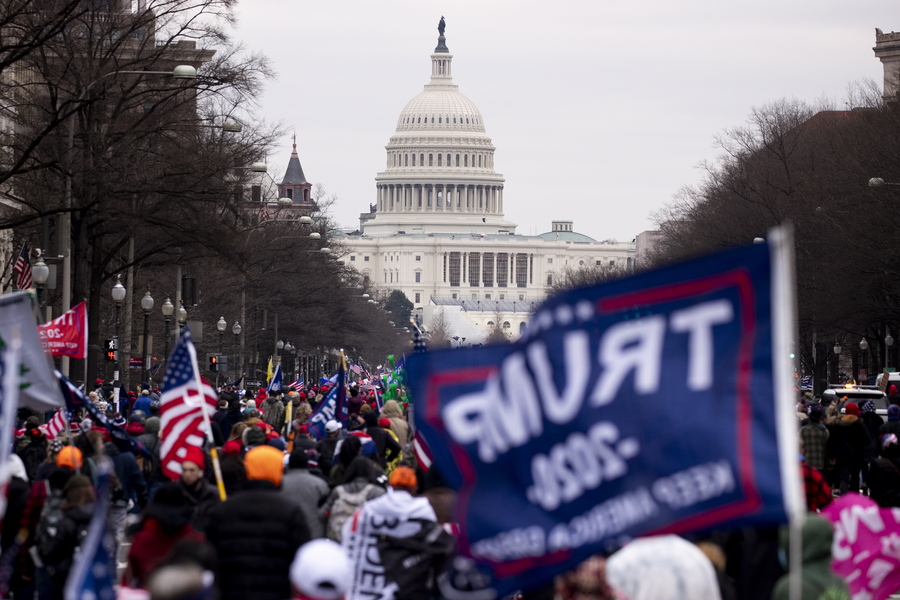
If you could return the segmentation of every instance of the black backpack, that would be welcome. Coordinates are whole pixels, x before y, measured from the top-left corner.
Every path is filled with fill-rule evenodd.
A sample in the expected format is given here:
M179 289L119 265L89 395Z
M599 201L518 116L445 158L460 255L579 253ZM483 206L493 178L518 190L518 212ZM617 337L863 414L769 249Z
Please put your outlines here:
M35 540L34 545L42 558L49 554L52 542L58 534L58 530L63 518L63 506L65 503L65 496L62 490L50 489L49 483L43 482L49 491L41 512L35 535Z
M433 521L422 519L410 519L408 523L416 523L420 525L419 531L412 536L400 538L384 535L379 536L377 545L387 582L399 586L393 600L418 600L431 597L436 588L437 577L443 570L448 560L455 551L456 538L445 530L441 525Z

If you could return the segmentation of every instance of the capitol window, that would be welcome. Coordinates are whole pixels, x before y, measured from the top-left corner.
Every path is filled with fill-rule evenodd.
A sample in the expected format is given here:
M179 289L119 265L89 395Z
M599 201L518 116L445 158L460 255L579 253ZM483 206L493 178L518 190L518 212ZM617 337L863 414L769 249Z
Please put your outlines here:
M456 124L456 117L454 117L453 120L453 124Z
M424 166L425 162L424 159L424 153L420 154L420 165L423 166Z
M421 262L421 255L416 255L415 257L415 261L417 262Z
M442 155L439 154L438 157L438 166L442 166Z
M419 292L416 292L415 294L415 298L414 302L418 304L419 303L421 302L421 297Z
M434 123L434 118L432 115L431 122L433 125Z
M417 271L415 273L415 281L416 283L421 282L421 272Z
M416 166L416 159L415 155L413 155L412 160L412 166Z
M456 156L456 166L459 167L460 165L460 157L458 153Z
M364 262L368 262L369 260L369 256L364 256L363 259Z
M431 154L429 154L429 161L428 159L429 166L433 166L433 155Z
M440 117L438 117L438 123L442 123L442 118Z
M356 256L355 255L351 255L350 258L351 261L355 261L356 260Z
M468 155L465 155L464 158L464 166L467 167L468 167Z

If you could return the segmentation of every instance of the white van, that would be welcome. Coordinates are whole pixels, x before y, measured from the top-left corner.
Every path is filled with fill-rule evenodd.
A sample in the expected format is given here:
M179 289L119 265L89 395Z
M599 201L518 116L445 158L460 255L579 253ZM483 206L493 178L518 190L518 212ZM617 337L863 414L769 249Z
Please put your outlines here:
M887 393L889 389L890 385L897 385L898 389L900 389L900 372L888 372L889 377L887 386L882 387L882 380L884 376L883 372L876 375L875 385L885 390L885 393Z

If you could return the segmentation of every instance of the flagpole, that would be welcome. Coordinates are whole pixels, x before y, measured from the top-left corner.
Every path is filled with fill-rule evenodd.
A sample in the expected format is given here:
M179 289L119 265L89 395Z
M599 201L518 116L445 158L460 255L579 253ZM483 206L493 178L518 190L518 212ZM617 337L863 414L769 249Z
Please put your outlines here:
M194 380L197 387L198 396L201 401L201 410L206 428L206 436L209 443L210 453L220 498L220 500L225 501L227 497L217 451L212 432L211 425L203 391L199 368L195 351L192 344L188 344L193 371L195 375Z

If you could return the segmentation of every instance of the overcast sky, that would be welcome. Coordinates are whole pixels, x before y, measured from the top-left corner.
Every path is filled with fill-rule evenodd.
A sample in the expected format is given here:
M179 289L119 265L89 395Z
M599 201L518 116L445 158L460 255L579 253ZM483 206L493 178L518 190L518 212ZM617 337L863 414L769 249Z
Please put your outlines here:
M299 154L307 179L339 197L333 214L341 225L358 227L358 214L375 201L375 174L385 168L385 148L404 106L430 80L430 55L437 43L437 22L445 16L447 44L452 54L454 84L478 106L495 147L495 169L505 176L504 206L507 218L519 225L519 234L549 232L551 219L573 219L576 230L598 239L631 240L637 233L653 227L651 216L682 187L700 181L699 161L717 157L714 136L721 130L743 124L752 107L787 97L813 102L826 97L843 109L848 84L865 79L882 80L881 64L872 54L876 26L887 32L900 28L897 0L647 0L636 2L604 0L456 0L444 2L421 0L239 0L236 39L270 57L278 77L263 92L260 117L296 128ZM269 154L270 173L280 181L290 153L290 133Z

